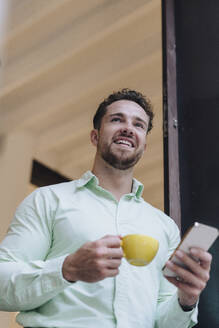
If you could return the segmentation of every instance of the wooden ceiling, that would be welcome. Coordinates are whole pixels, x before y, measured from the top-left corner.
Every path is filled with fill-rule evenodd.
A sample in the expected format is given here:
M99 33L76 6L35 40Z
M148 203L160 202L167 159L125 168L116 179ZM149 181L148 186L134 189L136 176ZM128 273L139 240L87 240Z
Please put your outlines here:
M126 87L133 88L140 91L151 99L154 106L155 115L154 128L148 137L148 148L142 160L136 168L135 176L145 184L144 198L157 207L163 209L163 156L162 133L162 73L161 34L161 5L159 0L81 0L7 0L9 7L5 41L1 43L1 47L4 51L2 58L2 69L3 77L1 81L0 98L0 131L4 134L9 134L16 131L24 131L36 139L36 145L34 151L34 158L65 175L72 178L77 178L86 170L91 168L95 150L90 144L89 135L92 125L92 117L99 103L111 92Z

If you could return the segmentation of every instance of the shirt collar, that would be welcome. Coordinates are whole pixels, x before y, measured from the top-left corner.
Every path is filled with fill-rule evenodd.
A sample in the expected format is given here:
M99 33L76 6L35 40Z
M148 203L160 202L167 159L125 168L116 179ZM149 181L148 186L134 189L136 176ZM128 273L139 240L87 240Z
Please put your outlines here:
M76 185L78 189L79 188L86 186L89 183L93 185L93 186L97 186L99 185L99 181L97 177L90 171L88 171L84 173L80 179L76 181ZM130 193L138 199L141 197L144 188L143 184L136 179L133 178L132 192Z
M138 179L133 178L132 193L135 194L136 198L139 199L142 195L144 187L142 183L137 180Z

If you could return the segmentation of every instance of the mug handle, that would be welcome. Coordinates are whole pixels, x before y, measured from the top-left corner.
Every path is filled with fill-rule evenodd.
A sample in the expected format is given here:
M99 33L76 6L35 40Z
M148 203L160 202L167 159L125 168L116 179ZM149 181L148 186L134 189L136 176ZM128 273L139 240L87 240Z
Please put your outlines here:
M123 240L120 241L120 246L123 250L123 256L126 257L126 255L123 248Z

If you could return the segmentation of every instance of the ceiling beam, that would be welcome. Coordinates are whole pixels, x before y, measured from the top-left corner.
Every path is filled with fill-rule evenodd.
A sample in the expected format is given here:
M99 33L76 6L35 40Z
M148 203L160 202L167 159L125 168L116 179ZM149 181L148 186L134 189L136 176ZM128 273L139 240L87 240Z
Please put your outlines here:
M131 23L144 19L148 26L153 20L157 14L157 10L158 5L157 1L146 1L142 0L130 2L127 0L114 1L106 2L103 0L94 9L90 6L86 6L87 12L81 14L79 9L74 15L69 15L74 11L72 1L64 3L68 6L64 6L64 12L61 11L55 12L56 17L44 16L45 22L38 22L28 29L25 29L25 33L20 33L17 37L12 39L5 47L8 54L8 66L4 68L6 71L4 85L0 92L0 95L4 95L9 94L12 90L17 89L25 85L30 81L39 77L46 71L50 71L86 49L104 39L113 33L118 33ZM150 35L150 27L143 32ZM45 24L46 29L39 28ZM134 30L138 33L137 25ZM94 0L88 3L90 4L95 3ZM22 51L19 55L15 51ZM70 3L73 8L68 8Z

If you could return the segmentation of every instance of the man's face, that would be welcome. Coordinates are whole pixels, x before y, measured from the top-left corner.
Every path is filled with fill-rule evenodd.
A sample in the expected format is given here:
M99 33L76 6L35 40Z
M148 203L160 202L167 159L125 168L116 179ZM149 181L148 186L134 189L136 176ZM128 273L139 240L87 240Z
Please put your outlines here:
M121 170L125 170L135 165L141 157L146 147L146 137L149 120L148 116L140 105L132 101L126 100L120 100L114 102L108 106L106 113L102 119L100 130L96 132L97 134L97 140L96 142L98 155L113 167Z

